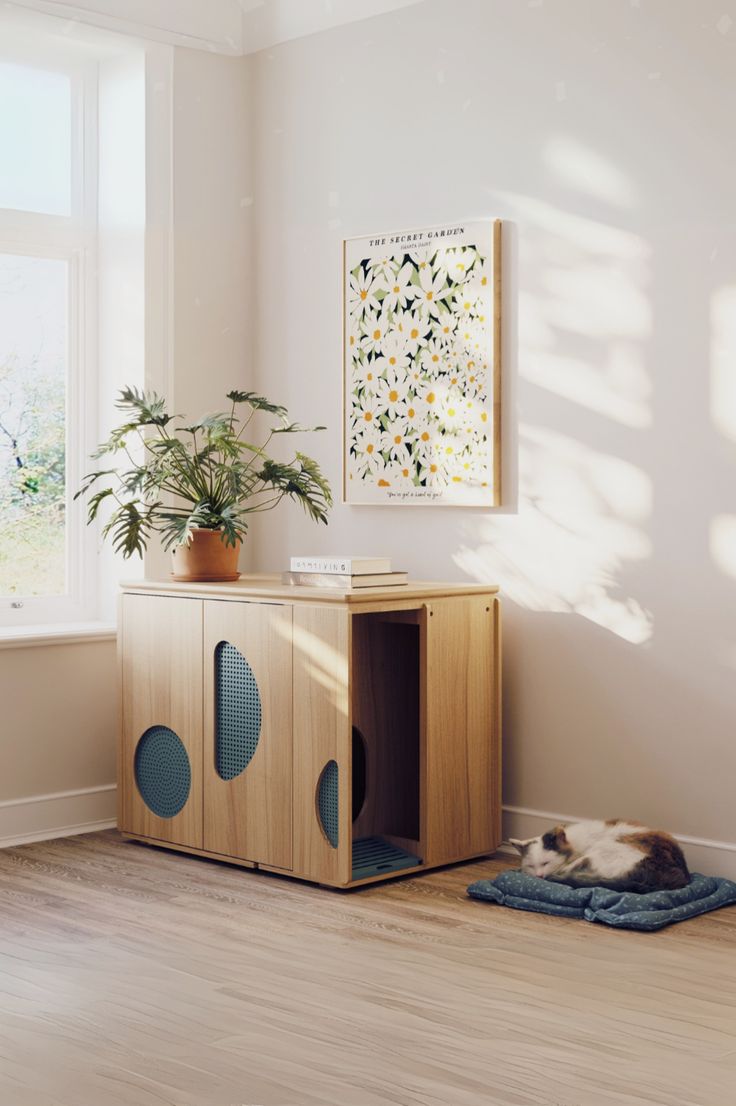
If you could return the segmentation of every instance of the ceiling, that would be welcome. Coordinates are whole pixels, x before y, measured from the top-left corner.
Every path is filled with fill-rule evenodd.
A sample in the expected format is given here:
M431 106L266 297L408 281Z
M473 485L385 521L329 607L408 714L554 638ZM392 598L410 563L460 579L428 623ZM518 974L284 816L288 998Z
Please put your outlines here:
M67 21L80 22L153 39L231 55L248 54L341 25L358 21L418 3L423 0L71 0L6 0L6 6L26 8L62 17Z

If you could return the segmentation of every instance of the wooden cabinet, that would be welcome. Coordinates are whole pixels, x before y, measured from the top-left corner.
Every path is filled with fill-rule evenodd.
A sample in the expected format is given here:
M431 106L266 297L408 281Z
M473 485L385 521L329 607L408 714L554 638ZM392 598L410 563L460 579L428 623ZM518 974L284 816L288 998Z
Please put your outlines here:
M203 771L204 849L213 853L265 863L288 870L292 869L292 612L290 606L204 600L203 655L209 660L204 666ZM243 720L249 711L255 716L251 724L253 752L238 753L238 747L245 744Z
M400 588L346 592L282 586L275 577L247 577L235 584L194 584L148 581L126 587L121 605L122 734L120 748L120 830L129 837L293 875L330 886L347 887L490 853L500 841L500 603L492 586L415 584Z
M120 825L132 833L197 848L203 847L202 805L202 603L192 599L137 595L125 595L122 602L122 698L121 781L119 815ZM165 761L167 768L157 776L157 766Z

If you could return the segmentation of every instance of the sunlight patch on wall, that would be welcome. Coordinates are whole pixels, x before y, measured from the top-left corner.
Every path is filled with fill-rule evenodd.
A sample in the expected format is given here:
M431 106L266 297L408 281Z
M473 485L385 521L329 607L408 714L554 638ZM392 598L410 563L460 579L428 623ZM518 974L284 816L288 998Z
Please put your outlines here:
M598 368L583 359L561 356L533 348L531 342L527 341L528 354L524 358L523 378L530 382L582 407L633 429L645 429L651 425L651 415L648 403L650 388L641 350L623 343L610 345L605 356L605 366ZM529 313L525 304L520 310Z
M736 335L736 285L720 287L713 295L711 301L711 416L716 427L727 437L736 442Z
M524 286L519 295L519 376L579 406L634 430L651 427L651 383L645 360L645 343L652 335L652 312L647 290L650 282L649 247L637 236L601 222L585 219L529 197L505 195L505 201L524 223L519 238L519 268L524 274Z
M574 190L594 197L619 208L632 208L636 200L633 186L627 175L600 153L567 136L557 136L547 141L543 150L543 161L551 172L561 183Z
M712 560L723 573L736 579L736 515L721 514L713 518L710 527L710 549Z
M520 431L520 515L482 520L477 548L461 548L453 559L460 568L479 581L500 579L505 593L515 602L530 610L576 613L634 644L644 644L652 635L652 616L626 588L625 572L651 556L651 543L642 526L651 514L652 490L650 478L639 468L615 456L598 452L575 440L537 426L522 424Z

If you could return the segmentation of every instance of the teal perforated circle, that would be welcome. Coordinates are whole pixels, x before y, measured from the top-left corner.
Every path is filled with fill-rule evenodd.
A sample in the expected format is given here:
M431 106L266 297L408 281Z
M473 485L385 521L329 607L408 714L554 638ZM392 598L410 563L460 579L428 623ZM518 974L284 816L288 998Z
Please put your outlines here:
M167 727L159 725L150 728L143 733L136 748L134 767L136 783L142 798L152 812L162 818L172 818L182 810L188 799L191 787L191 768L187 751L177 734Z
M261 701L257 683L251 668L246 659L232 644L222 641L215 649L216 727L215 754L215 764L218 775L224 780L231 780L243 772L255 754L260 735L262 719Z
M319 816L325 835L333 848L337 848L339 841L339 805L338 801L339 775L338 766L336 760L330 760L326 765L320 777L317 795Z

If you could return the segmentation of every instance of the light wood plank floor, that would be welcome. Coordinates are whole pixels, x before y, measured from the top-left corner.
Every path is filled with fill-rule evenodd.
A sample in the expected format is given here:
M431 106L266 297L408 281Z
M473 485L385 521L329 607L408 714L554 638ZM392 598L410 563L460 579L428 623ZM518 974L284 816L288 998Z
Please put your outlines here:
M520 913L468 900L463 891L470 880L498 872L504 861L484 861L345 895L123 841L112 831L5 850L0 855L0 1103L4 1106L475 1106L492 1103L507 1106L729 1106L736 1101L736 908L650 935L619 932L586 923Z

